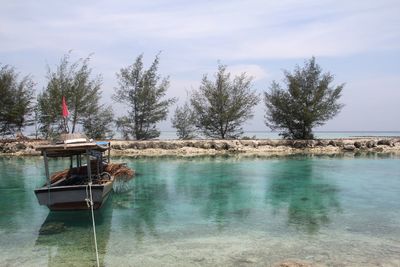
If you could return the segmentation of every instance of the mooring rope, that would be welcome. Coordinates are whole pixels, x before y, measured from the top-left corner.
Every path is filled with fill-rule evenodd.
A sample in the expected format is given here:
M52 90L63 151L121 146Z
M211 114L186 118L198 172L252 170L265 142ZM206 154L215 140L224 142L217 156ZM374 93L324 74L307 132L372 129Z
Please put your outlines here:
M87 198L85 199L87 203L88 207L92 208L91 209L91 214L93 230L95 247L96 256L97 266L98 267L100 266L99 261L98 249L97 245L97 241L95 225L94 211L93 206L92 187L92 182L90 181L87 186L86 188L86 192ZM89 197L88 194L88 187L89 189Z

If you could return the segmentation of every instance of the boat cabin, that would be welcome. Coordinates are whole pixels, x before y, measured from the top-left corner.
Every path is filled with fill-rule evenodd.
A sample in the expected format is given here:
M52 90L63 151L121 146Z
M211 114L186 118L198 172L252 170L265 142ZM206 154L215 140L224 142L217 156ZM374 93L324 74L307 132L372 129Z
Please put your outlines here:
M110 162L110 142L90 142L85 139L79 141L71 142L70 139L67 143L65 140L61 143L41 146L36 149L43 155L46 178L47 182L41 188L34 190L40 204L48 206L52 210L89 209L91 204L97 209L103 204L112 188L114 177L111 172L107 172ZM70 165L68 169L60 171L50 174L49 167L49 159L54 158L69 158ZM89 185L93 196L93 203L88 203L88 189Z

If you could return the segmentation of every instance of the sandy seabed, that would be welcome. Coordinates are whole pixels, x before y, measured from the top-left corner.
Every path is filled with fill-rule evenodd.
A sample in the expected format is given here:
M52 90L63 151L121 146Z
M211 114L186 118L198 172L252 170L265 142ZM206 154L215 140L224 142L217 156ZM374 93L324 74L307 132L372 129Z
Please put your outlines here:
M105 258L106 266L316 266L362 266L366 267L373 266L400 266L400 245L394 240L388 240L384 243L379 240L349 234L346 240L352 240L351 243L344 243L336 236L324 236L323 241L318 241L305 236L303 240L287 238L261 236L256 233L252 235L238 235L211 237L200 237L195 239L166 242L162 244L158 242L142 248L138 251L131 250L126 252L122 249L109 254ZM128 244L119 243L113 245L120 248ZM398 252L397 256L393 255Z

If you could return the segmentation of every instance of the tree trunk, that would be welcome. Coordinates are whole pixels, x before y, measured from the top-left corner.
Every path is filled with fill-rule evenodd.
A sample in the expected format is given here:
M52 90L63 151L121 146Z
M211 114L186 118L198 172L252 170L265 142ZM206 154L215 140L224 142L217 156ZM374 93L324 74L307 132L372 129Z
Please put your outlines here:
M77 117L78 117L76 109L75 109L73 114L72 127L71 133L74 133L75 132L75 128L77 121Z
M23 140L27 139L23 134L21 130L22 129L18 129L16 133L16 140Z

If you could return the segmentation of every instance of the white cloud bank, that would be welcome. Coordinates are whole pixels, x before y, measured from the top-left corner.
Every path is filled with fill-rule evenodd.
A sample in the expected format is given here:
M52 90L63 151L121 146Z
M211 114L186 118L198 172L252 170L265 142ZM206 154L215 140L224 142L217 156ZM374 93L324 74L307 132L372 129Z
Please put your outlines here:
M171 88L168 95L185 99L186 91L198 87L202 74L215 74L218 60L223 64L228 64L228 69L234 74L245 72L254 77L260 88L267 88L270 80L283 68L291 69L293 62L301 63L303 59L315 55L336 67L338 60L351 61L353 56L361 56L374 63L373 57L383 53L389 58L398 58L400 47L400 2L396 0L334 1L307 0L303 1L289 0L272 1L258 0L185 1L177 0L133 1L129 0L53 1L48 0L34 1L13 0L2 3L0 11L0 62L14 64L23 72L32 73L39 81L39 88L43 87L44 62L58 62L59 58L70 49L74 49L74 56L86 56L94 51L93 67L96 73L103 73L105 95L110 96L116 84L115 73L122 67L132 63L137 55L144 52L146 60L150 61L155 54L162 50L160 70L163 75L171 75ZM361 121L360 114L368 112L369 107L358 102L351 107L358 107L349 115L346 110L351 110L350 105L342 112L351 117L346 124L345 119L341 119L342 130L351 125L350 119ZM382 67L382 71L388 71L395 77L400 76L398 64L391 63ZM389 114L387 120L394 118L393 111L399 111L396 105L391 108L382 106L382 111L376 110L377 114ZM373 98L374 84L365 84L364 99ZM359 67L355 62L352 68L365 70L366 77L376 70L364 65ZM396 89L392 84L380 90L389 96ZM255 117L256 125L262 125L262 107ZM350 91L356 86L351 77L345 89ZM357 101L357 96L347 97L346 102ZM366 129L367 121L358 127ZM380 129L386 128L379 124Z
M117 46L119 44L130 44L134 47L141 46L155 46L164 47L176 54L184 52L191 55L225 60L234 59L291 58L307 57L311 55L324 56L339 56L375 50L398 49L400 44L400 4L396 1L265 1L251 0L249 1L204 1L197 3L182 1L170 1L167 6L162 0L149 5L128 1L102 1L70 2L69 6L51 1L16 1L12 4L5 5L0 12L0 51L5 52L31 49L52 49L64 51L68 49L85 47L89 49L101 45ZM175 46L180 51L173 51Z

